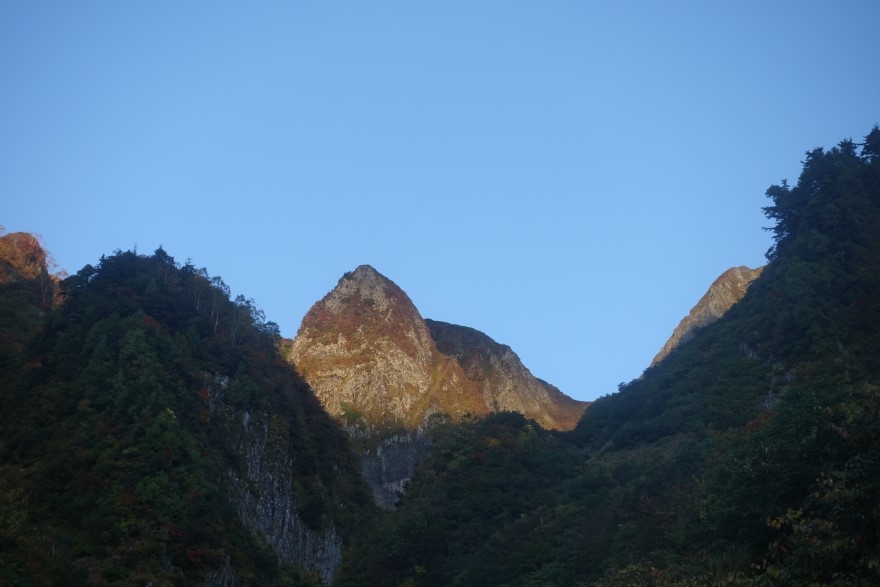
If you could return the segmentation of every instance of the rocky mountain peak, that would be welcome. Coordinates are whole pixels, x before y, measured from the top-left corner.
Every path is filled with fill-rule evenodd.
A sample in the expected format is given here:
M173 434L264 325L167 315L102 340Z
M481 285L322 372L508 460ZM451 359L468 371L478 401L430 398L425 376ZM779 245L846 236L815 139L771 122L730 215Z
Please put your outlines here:
M393 424L415 429L433 414L442 413L456 418L467 414L478 416L502 410L517 411L535 419L547 428L572 428L587 404L573 400L531 375L510 348L473 329L423 319L409 297L392 281L367 264L342 276L335 288L309 310L291 347L289 358L331 414L347 420L355 419L370 426Z
M306 340L323 345L350 345L357 341L361 345L394 346L420 363L427 364L434 350L429 333L412 301L396 284L369 265L361 265L353 271L343 275L334 289L312 307L305 317L296 339L301 344L294 343L294 354L303 348L302 341Z
M473 385L469 385L464 374L455 362L439 353L425 322L407 295L392 281L368 265L363 265L342 277L335 288L309 310L291 348L289 358L331 414L371 426L402 425L408 428L418 427L424 419L437 412L454 415L487 413L487 408Z
M335 289L331 291L325 299L328 307L331 311L339 311L345 304L349 304L355 299L362 303L372 307L379 312L387 311L391 305L400 302L404 299L412 305L401 289L390 280L369 265L361 265L351 272L346 273L339 281Z
M675 329L673 333L650 364L651 368L659 363L680 344L692 338L696 329L706 326L719 319L735 304L743 297L753 281L758 278L763 271L763 267L752 269L745 266L737 266L729 269L722 273L712 284L704 295Z

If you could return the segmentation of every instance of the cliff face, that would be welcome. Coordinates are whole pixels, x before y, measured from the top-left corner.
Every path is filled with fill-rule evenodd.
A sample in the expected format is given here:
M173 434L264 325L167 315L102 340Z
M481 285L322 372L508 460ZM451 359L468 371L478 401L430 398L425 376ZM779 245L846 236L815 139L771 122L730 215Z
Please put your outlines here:
M262 410L248 411L234 408L225 401L229 383L229 377L206 375L205 387L210 411L223 428L227 453L233 458L226 472L233 503L243 524L264 539L282 562L294 565L319 577L323 584L330 584L341 562L342 542L332 522L325 528L310 529L297 512L297 507L302 501L296 490L294 455L290 454L290 423L278 414L270 414Z
M763 267L753 269L743 266L739 266L727 270L715 280L706 293L674 330L672 335L652 361L650 365L652 367L659 363L680 344L689 340L693 337L696 329L706 326L719 319L735 304L743 297L751 284L763 272Z
M304 319L289 357L329 412L350 422L361 420L369 425L394 424L413 430L433 414L441 413L456 417L502 411L516 411L534 419L547 428L571 429L588 404L571 399L554 387L534 377L509 347L497 343L484 334L469 328L423 319L411 301L397 285L367 265L343 276L334 290L313 306Z
M428 435L423 431L401 432L382 438L374 449L363 451L361 455L361 473L372 490L374 503L385 509L393 509L411 479L417 464L427 453L430 443Z

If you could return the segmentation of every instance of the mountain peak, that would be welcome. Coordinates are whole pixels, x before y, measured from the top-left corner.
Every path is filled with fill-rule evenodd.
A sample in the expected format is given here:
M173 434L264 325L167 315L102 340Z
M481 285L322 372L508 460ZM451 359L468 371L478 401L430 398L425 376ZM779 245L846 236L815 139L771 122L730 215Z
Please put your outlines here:
M362 264L356 267L354 271L346 273L345 275L349 275L354 278L358 278L361 279L369 277L379 277L388 279L372 266L368 264Z
M393 282L370 265L364 264L359 266L352 271L347 272L340 278L339 283L347 282L355 284L359 286L363 285L367 286L384 285L393 284Z
M392 281L368 265L361 265L341 278L335 288L313 306L306 315L288 356L330 413L337 416L361 415L371 424L392 421L416 428L426 416L436 412L481 414L487 411L477 392L469 387L459 397L455 396L456 382L466 378L452 361L440 355L423 319L409 297Z
M351 330L367 324L376 326L388 333L401 323L410 321L418 312L408 297L399 286L369 265L360 265L355 270L347 272L340 278L335 288L313 306L304 318L300 331L310 328L317 331L336 331L350 334Z
M371 266L365 264L359 266L353 271L345 273L339 281L336 288L327 296L341 298L347 298L355 294L363 300L372 300L383 304L396 302L410 302L401 288L391 280Z
M396 284L369 265L362 265L344 274L335 288L309 310L292 345L289 357L331 414L347 418L351 415L361 417L370 425L392 421L414 429L434 413L444 413L454 417L507 410L518 411L550 428L572 428L586 406L533 377L510 348L473 329L424 319L410 299Z

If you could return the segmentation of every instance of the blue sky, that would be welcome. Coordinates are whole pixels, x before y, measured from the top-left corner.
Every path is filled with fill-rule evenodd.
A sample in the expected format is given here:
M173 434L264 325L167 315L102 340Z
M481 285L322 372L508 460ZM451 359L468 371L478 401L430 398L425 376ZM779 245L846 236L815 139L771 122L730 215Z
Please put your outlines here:
M805 150L863 136L880 120L877 27L880 3L866 1L622 2L63 2L8 0L0 5L0 225L40 234L59 265L71 273L118 248L151 252L160 244L180 262L188 258L257 303L288 337L295 334L303 315L346 271L367 262L402 286L425 316L478 328L516 351L533 373L578 399L592 399L639 375L678 323L718 275L733 265L761 266L770 241L761 209L766 188L784 178L796 180Z

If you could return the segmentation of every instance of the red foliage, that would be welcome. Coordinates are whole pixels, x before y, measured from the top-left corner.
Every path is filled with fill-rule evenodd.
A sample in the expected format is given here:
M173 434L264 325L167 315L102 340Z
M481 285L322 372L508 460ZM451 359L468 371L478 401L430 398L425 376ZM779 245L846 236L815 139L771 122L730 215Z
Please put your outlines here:
M194 565L199 565L206 554L205 548L200 547L194 547L186 550L185 555L188 561Z
M158 331L164 330L164 327L156 319L149 315L145 315L141 322L145 326L150 327Z

